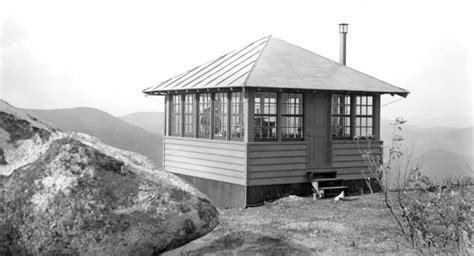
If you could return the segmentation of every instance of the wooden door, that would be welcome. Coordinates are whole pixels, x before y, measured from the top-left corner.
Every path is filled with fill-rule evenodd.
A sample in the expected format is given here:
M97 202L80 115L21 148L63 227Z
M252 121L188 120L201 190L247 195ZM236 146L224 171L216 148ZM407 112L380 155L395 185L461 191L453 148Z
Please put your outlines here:
M307 93L307 123L306 132L308 144L308 166L309 168L330 166L330 142L329 131L330 103L330 94L325 92L320 92L312 93Z

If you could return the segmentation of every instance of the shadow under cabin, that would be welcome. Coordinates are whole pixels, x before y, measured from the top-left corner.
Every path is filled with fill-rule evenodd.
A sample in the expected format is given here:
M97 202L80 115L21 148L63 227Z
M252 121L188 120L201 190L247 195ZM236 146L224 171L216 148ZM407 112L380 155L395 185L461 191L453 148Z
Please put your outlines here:
M409 92L353 69L345 65L345 36L348 24L341 24L341 64L273 36L267 36L248 45L144 90L147 95L165 97L165 134L163 144L163 168L183 178L209 197L217 207L246 207L292 194L301 196L313 194L312 182L317 183L319 192L358 192L367 185L365 180L370 174L360 151L369 148L375 154L382 155L383 143L380 139L380 95L385 94L407 96Z

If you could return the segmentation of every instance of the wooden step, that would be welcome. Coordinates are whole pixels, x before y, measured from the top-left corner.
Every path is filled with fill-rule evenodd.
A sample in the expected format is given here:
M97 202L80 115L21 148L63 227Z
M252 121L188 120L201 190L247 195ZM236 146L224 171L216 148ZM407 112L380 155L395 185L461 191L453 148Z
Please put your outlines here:
M328 171L326 172L307 172L307 176L309 180L320 179L332 178L336 178L337 176L337 171Z
M349 187L347 186L336 186L334 187L320 187L317 189L322 190L331 190L342 189L346 189Z
M337 181L343 181L343 179L341 178L325 178L321 179L313 179L312 182L322 182Z

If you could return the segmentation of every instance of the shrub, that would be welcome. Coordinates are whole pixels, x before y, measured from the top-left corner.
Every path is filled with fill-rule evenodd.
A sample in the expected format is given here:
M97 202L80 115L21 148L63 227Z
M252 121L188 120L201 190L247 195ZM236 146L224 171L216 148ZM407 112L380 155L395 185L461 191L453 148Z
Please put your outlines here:
M421 173L419 166L411 167L410 162L410 156L405 157L401 145L404 138L398 133L402 130L402 126L406 121L398 117L393 124L393 130L391 146L389 147L388 158L382 164L378 157L371 153L370 149L362 153L370 172L380 185L384 194L385 204L400 230L413 247L424 253L472 253L473 239L472 205L473 197L472 180L466 177L450 178L435 183Z

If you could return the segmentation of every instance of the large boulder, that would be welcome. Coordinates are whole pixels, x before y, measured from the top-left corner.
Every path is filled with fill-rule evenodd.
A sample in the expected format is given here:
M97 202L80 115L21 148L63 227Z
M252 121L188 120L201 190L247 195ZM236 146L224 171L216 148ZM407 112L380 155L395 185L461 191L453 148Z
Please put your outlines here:
M155 167L153 163L143 156L111 147L101 143L95 138L82 134L70 134L62 132L17 110L4 102L0 102L0 207L0 254L69 255L153 255L177 247L208 233L217 225L217 210L205 196L177 177Z

